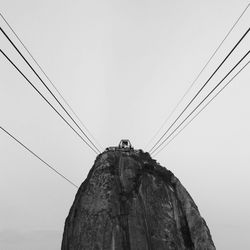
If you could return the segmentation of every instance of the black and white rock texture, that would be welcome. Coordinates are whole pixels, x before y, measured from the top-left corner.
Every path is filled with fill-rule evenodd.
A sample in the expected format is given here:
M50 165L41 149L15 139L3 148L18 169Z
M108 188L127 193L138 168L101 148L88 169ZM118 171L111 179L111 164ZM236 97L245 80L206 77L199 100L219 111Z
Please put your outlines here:
M146 153L139 150L123 151L113 150L104 152L98 156L87 178L82 184L77 193L75 199L65 223L62 245L62 250L182 250L216 250L208 228L204 220L201 216L195 203L189 194L172 172L161 166Z

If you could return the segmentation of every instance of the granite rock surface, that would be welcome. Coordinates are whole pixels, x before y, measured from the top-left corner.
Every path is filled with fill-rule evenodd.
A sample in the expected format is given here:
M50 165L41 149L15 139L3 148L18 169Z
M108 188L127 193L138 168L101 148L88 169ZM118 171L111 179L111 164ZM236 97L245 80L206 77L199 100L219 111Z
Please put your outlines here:
M99 155L96 160L86 179L82 184L78 191L65 223L61 250L164 250L216 250L208 228L205 221L201 216L195 203L189 194L172 172L161 166L146 153L139 150L127 151L107 151Z

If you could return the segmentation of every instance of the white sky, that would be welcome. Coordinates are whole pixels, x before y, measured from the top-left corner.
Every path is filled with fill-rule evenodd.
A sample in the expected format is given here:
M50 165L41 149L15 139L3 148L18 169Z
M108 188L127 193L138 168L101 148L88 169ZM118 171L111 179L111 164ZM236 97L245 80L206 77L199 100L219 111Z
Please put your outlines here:
M129 138L136 148L143 148L165 119L248 3L244 0L182 1L163 1L158 0L142 1L135 0L131 1L61 1L1 0L1 12L7 19L59 89L100 143L105 147L118 144L121 138ZM208 225L217 248L222 250L249 249L250 214L249 177L250 158L249 151L250 127L249 109L250 73L249 66L228 88L161 153L157 156L157 160L177 176L193 197ZM76 190L62 179L56 175L7 136L0 131L0 231L63 230L64 222L74 198ZM44 159L80 186L94 162L95 156L36 93L2 56L0 56L0 106L1 124ZM250 7L244 17L204 73L186 100L188 101L247 29L250 22ZM23 70L36 85L45 93L41 85L1 34L0 46ZM249 48L249 34L235 54L210 84L209 90ZM1 19L0 24L10 35L11 33Z

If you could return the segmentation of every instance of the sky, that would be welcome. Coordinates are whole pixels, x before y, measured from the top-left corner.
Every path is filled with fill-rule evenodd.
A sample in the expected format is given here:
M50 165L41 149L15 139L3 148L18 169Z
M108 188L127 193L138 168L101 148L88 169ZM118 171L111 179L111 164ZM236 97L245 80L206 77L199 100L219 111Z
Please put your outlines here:
M249 2L244 0L176 1L163 0L91 1L61 1L1 0L1 12L49 76L64 97L104 149L109 146L117 145L121 139L128 138L135 148L146 150L145 146L159 128L180 99ZM193 197L209 227L216 247L220 250L250 249L248 232L250 231L250 184L249 180L250 168L249 142L250 136L249 92L250 70L249 66L185 129L160 153L156 157L157 161L175 174ZM0 130L0 248L5 250L22 249L60 249L61 237L65 219L73 202L77 190L63 179L52 172L40 162ZM93 165L96 156L53 111L1 55L0 60L0 109L1 125L54 167L78 185L82 183ZM158 137L162 134L194 95L248 28L250 21L250 7L201 76L169 122L164 127ZM57 108L57 105L1 33L0 38L0 47L23 71ZM249 34L228 61L215 76L204 90L203 97L222 78L249 48ZM0 25L10 36L17 45L22 48L4 22L0 19ZM48 247L44 247L44 238L48 239ZM22 49L23 54L32 62L27 53Z

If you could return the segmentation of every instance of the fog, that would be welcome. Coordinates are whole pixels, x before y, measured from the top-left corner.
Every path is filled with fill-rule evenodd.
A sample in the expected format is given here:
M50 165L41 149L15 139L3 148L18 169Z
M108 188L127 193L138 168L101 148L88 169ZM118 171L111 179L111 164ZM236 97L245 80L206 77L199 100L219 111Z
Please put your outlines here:
M87 127L104 148L118 144L121 139L128 138L135 148L144 148L180 99L249 2L244 0L178 1L149 0L143 1L100 1L61 1L1 0L1 12L6 18ZM250 158L249 154L250 122L249 111L250 71L248 67L180 134L156 157L158 162L172 171L180 180L192 196L209 227L216 247L221 250L250 249L250 245L247 234L250 230L250 189L249 174ZM61 238L65 220L73 201L77 190L63 179L55 174L0 130L0 248L5 250L22 249L60 249ZM50 164L78 185L83 182L94 162L96 156L74 133L38 95L4 58L0 55L0 105L1 125L14 135ZM166 124L160 135L194 95L248 28L250 21L250 7L197 82L170 122ZM57 105L1 33L0 46L57 108ZM206 94L221 79L249 48L250 41L249 34L239 47L205 89ZM17 41L4 22L0 19L0 25L21 48ZM25 55L32 62L26 53L22 50Z

